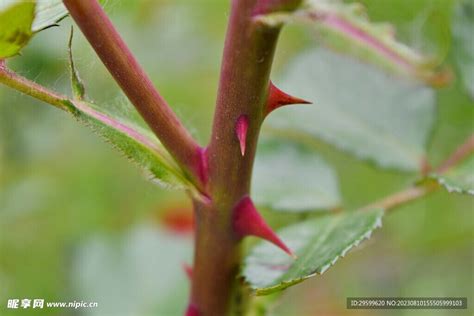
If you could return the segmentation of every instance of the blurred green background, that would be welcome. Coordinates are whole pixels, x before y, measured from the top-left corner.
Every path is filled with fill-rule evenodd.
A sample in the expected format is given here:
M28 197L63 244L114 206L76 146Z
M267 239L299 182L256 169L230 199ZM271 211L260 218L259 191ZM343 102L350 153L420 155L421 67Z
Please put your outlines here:
M184 194L165 190L148 182L138 169L90 131L78 124L66 114L0 85L0 315L153 315L168 316L181 315L187 300L188 283L180 265L192 259L192 235L185 230L191 209ZM472 197L448 194L440 191L427 198L401 208L385 218L383 227L368 241L323 275L287 290L280 301L272 305L272 315L472 315L472 307L463 311L426 311L404 310L387 311L345 310L346 296L466 296L472 306L474 254L473 250L474 206ZM160 91L202 144L206 143L209 136L228 12L228 1L207 0L181 1L142 0L128 1L108 0L104 6L125 39ZM452 8L458 2L447 0L365 0L371 19L393 23L401 40L421 50L431 53L449 65L453 64L451 29ZM321 142L313 144L337 170L345 207L357 207L407 186L415 179L416 175L378 169L370 163L359 161ZM55 90L69 94L67 67L67 43L71 21L67 17L60 25L36 36L20 57L13 58L8 65L23 75ZM461 82L455 78L449 86L437 91L437 121L429 145L429 161L436 165L474 130L474 107ZM73 48L78 69L85 83L88 96L96 102L119 106L127 102L80 32L76 32ZM301 27L289 26L283 31L277 52L273 77L278 78L286 63L299 53L317 45L312 32ZM91 301L100 303L98 308L24 310L6 310L6 303L9 298L42 298L46 301ZM275 228L299 217L266 211L264 215Z

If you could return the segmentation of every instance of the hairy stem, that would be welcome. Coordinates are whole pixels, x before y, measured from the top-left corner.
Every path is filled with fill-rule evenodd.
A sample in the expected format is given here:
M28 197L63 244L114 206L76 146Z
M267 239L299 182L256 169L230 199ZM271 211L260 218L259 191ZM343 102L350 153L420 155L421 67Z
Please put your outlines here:
M56 93L49 90L44 87L21 76L7 69L5 65L0 64L0 83L1 83L11 88L31 96L37 99L52 105L63 110L68 111L69 110L63 101L67 99L67 97Z
M201 187L203 186L201 173L202 165L202 157L200 148L156 89L127 46L99 4L96 0L62 0L69 12L104 64L130 100L140 113L150 127L173 157L194 183Z

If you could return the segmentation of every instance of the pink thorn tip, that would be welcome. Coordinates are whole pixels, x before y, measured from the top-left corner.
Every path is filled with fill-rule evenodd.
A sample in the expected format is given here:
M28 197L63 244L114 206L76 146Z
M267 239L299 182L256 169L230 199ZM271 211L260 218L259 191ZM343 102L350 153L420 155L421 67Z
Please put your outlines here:
M235 131L237 137L239 141L241 153L243 157L245 155L246 147L246 141L248 128L249 124L249 120L247 115L240 115L237 120L236 122Z
M241 237L249 236L250 235L262 238L272 243L281 249L289 255L296 259L296 257L293 253L273 231L264 220L262 216L259 213L249 196L245 196L237 204L234 209L233 227L235 232Z
M200 316L200 313L196 305L192 303L190 303L187 308L185 314L185 316Z
M311 104L311 102L305 100L300 98L294 97L284 92L279 89L270 81L269 90L266 109L266 114L267 114L278 108L286 105L297 104Z
M182 266L183 266L183 270L184 270L189 280L192 280L193 270L193 268L189 265L187 263L183 263Z

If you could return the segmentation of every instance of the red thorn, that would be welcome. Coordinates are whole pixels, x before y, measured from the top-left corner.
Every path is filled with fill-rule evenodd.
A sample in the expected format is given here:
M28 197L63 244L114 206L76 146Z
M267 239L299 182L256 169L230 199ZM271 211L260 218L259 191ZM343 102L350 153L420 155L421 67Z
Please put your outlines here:
M246 141L248 128L249 124L249 120L247 115L240 115L236 121L235 132L240 144L240 147L242 156L246 155L245 154L246 148Z
M187 276L190 281L192 280L193 272L193 268L189 265L187 263L183 263L182 266Z
M291 256L295 258L294 254L273 231L264 220L257 210L249 196L245 196L237 204L234 209L233 227L235 232L241 237L249 236L250 235L260 237L272 243Z
M270 81L269 90L266 109L266 115L278 108L286 105L297 104L310 104L312 103L303 99L294 97L284 92L279 89Z
M208 172L209 174L208 166L207 151L207 147L202 148L201 146L198 150L199 163L198 164L198 173L199 177L203 184L206 184L208 180Z
M185 316L200 316L200 313L196 305L192 303L190 303L187 308L185 312Z

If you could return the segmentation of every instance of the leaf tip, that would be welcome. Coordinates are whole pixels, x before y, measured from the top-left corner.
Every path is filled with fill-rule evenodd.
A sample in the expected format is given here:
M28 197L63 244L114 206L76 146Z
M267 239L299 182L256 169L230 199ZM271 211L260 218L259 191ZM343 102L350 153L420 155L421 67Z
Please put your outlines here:
M72 44L74 31L73 26L71 26L69 38L68 43L68 50L69 64L70 72L71 86L74 97L79 100L83 100L84 98L85 92L85 88L83 83L79 76L79 75L75 67L72 51Z

